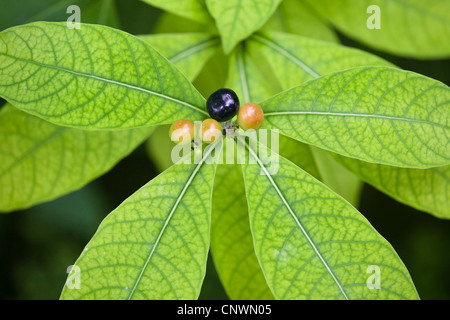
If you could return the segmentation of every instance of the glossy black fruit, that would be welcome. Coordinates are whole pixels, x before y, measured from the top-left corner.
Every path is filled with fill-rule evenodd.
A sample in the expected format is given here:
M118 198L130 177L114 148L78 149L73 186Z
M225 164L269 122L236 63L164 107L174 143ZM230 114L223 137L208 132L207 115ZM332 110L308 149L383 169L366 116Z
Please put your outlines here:
M220 122L226 121L231 119L237 114L240 105L239 100L235 92L229 89L224 88L218 90L211 94L207 101L207 109L209 114L211 118L216 120Z

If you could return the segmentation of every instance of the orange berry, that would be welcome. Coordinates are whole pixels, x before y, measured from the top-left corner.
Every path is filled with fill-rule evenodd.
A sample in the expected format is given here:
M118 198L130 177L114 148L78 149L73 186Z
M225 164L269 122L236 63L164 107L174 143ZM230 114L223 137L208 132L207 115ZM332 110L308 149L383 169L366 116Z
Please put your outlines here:
M264 113L262 109L258 104L252 103L246 103L239 108L237 120L240 128L247 130L252 129L257 130L262 125L264 117Z
M194 138L194 123L191 121L186 119L182 119L174 122L170 128L169 133L169 135L171 139L174 143L190 143Z
M222 134L221 129L219 122L213 119L207 119L202 122L202 140L206 143L210 143L214 141Z

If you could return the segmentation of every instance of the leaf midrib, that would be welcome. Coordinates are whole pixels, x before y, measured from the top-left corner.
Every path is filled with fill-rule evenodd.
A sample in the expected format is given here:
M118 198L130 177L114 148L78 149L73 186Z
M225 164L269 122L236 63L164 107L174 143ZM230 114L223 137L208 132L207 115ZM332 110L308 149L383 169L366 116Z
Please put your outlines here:
M183 101L164 94L158 93L150 90L126 83L110 79L104 78L99 76L81 72L72 70L58 66L55 66L38 62L36 61L17 57L3 53L0 53L0 55L6 56L16 60L34 64L40 67L47 68L59 71L64 72L78 76L89 78L116 85L129 88L133 90L144 92L148 94L156 96L188 107L207 116L209 116L207 112L189 103Z
M133 286L127 299L127 301L131 299L138 286L143 275L163 235L165 230L167 227L171 219L188 188L190 187L193 180L200 169L205 162L205 160L211 153L215 148L215 146L222 140L218 140L214 145L212 145L208 152L204 155L200 163L196 167L189 177L184 187L180 193L169 214L166 220L153 245L152 249Z
M244 97L244 101L245 103L250 102L250 96L249 87L244 61L244 47L242 46L238 52L236 54L236 58L238 66L240 76L241 80L242 89Z
M424 123L433 126L442 127L440 128L448 129L450 128L442 124L421 119L416 119L403 117L382 115L373 114L357 113L328 112L322 111L283 111L279 112L271 112L265 113L265 117L275 116L290 115L323 115L334 116L355 117L359 117L376 118L392 120L409 122Z
M255 40L263 43L269 47L276 51L295 64L301 68L311 76L314 78L317 78L322 76L310 67L304 62L298 58L296 57L286 49L284 48L274 41L266 38L264 37L259 33L252 35Z
M246 142L245 148L251 153L252 157L256 160L258 164L264 172L266 176L276 191L278 195L291 215L295 222L298 226L306 238L316 254L319 258L326 269L333 279L346 300L350 300L349 299L342 286L323 257L313 241L302 225L290 206L275 182L272 178L271 175L264 166L259 158Z
M189 57L204 49L210 48L213 47L218 46L220 40L216 37L212 37L214 38L195 44L195 45L175 54L173 57L169 58L169 60L173 63L175 63L179 61Z
M234 11L233 22L231 23L231 27L232 26L230 30L227 30L230 32L227 38L228 39L227 44L227 45L231 47L231 43L233 43L229 40L233 39L233 36L236 28L235 27L235 26L239 12L241 8L241 4L242 0L237 0L239 1L235 7L235 13ZM233 48L229 48L228 51L229 51Z

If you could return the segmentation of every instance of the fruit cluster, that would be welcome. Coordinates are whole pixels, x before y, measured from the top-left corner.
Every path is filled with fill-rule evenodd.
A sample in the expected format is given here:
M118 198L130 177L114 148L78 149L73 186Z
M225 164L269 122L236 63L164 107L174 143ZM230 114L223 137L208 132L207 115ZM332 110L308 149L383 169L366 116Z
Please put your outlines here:
M225 122L231 120L237 115L237 125L244 130L254 129L255 130L259 129L262 124L264 118L264 114L260 106L254 103L247 103L241 106L238 97L235 92L230 89L222 88L211 94L207 101L207 110L211 118L203 121L201 127L201 138L204 143L212 143L221 134L225 135L228 127L235 127L234 123L230 126L227 122L227 127L223 129L219 122ZM169 131L169 135L174 143L191 142L193 139L195 131L194 123L186 119L181 119L173 123Z

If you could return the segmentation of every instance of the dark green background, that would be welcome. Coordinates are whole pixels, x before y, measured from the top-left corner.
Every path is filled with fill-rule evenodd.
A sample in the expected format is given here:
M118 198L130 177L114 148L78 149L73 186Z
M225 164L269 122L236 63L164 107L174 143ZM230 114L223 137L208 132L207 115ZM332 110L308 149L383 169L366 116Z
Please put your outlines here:
M79 190L52 202L40 205L24 211L0 215L0 299L58 299L67 275L66 270L76 259L104 217L135 191L159 173L147 155L143 145L107 174ZM409 270L422 299L450 299L450 221L439 219L396 202L368 185L364 185L359 210L393 246ZM102 11L102 0L0 0L0 30L13 26L39 20L54 21L65 21L68 16L66 9L69 4L80 5L82 22L107 24L134 34L151 33L162 12L138 0L114 0L112 11ZM434 61L422 61L398 58L363 47L340 34L342 43L373 52L403 68L417 72L450 84L450 60ZM227 299L210 258L206 277L200 299Z

